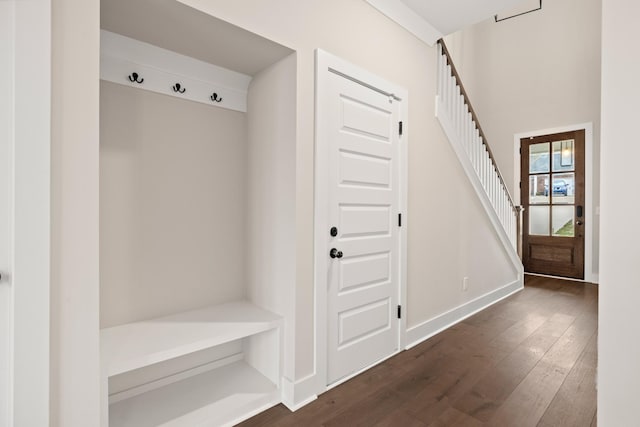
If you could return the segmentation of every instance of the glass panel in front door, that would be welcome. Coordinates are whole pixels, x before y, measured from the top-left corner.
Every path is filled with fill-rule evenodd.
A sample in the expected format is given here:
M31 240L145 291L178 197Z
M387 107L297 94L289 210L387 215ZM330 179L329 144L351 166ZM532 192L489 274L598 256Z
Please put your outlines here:
M574 206L552 206L552 226L553 236L562 237L575 237L574 222Z
M545 236L549 236L549 229L550 225L549 216L549 205L545 206L529 206L529 234L532 235Z
M546 142L545 143L531 144L529 147L529 173L546 173L550 172L550 143Z

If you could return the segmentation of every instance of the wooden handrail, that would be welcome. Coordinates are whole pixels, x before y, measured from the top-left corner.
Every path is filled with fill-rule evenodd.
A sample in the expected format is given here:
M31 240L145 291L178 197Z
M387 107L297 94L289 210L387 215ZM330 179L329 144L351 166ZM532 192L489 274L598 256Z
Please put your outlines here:
M463 85L459 74L453 62L450 54L443 39L439 39L438 42L441 45L443 53L447 60L447 64L451 67L452 75L456 80L456 82L459 87L465 103L468 107L475 125L478 130L483 143L486 148L493 166L504 189L509 199L510 204L513 210L517 213L519 213L519 206L516 205L513 198L508 189L496 161L484 132L481 127L480 123L471 103L468 95Z

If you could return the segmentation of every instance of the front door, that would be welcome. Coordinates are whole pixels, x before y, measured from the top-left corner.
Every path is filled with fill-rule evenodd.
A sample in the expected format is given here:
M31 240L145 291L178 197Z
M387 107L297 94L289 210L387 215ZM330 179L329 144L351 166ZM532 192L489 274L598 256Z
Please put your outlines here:
M585 134L584 130L521 139L521 199L524 207L523 224L523 263L526 272L584 279L584 222L588 219L584 208L585 192L585 158L584 154Z
M329 170L328 201L330 229L325 230L328 241L328 274L327 295L328 384L333 383L375 363L398 350L399 322L397 312L399 293L399 242L400 236L398 220L400 198L399 123L400 101L378 91L371 86L362 84L328 70L330 77L327 97Z

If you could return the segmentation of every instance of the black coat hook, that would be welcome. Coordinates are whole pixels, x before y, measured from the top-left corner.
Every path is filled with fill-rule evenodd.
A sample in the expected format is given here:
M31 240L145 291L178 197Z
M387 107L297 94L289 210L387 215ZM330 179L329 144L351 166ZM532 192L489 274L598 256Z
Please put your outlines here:
M143 83L144 79L145 78L140 78L140 80L138 80L139 75L135 72L132 73L132 74L128 76L128 77L131 82L135 82L139 84Z
M181 94L186 92L186 88L183 87L181 90L181 85L180 83L176 83L173 87L173 91L181 93Z
M211 97L209 98L214 102L220 102L223 100L220 96L219 98L217 93L213 93Z

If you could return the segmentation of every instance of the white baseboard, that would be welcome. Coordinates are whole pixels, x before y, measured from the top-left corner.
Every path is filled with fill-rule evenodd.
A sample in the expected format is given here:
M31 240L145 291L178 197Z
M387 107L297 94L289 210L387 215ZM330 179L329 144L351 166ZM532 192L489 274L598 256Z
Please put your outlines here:
M317 379L315 373L306 377L294 382L286 378L282 378L282 403L290 410L294 412L311 402L317 399Z
M500 288L486 294L455 308L413 327L408 328L406 335L407 350L417 345L440 332L488 307L509 296L523 289L523 279L521 275L520 278Z
M575 282L581 282L593 284L599 284L599 278L598 274L593 273L589 276L590 275L586 275L584 279L579 279L568 277L558 276L536 273L525 272L525 275L534 276L545 277L554 279L570 281Z

